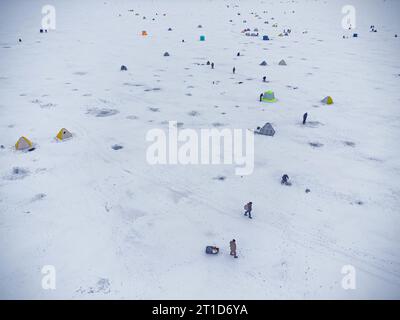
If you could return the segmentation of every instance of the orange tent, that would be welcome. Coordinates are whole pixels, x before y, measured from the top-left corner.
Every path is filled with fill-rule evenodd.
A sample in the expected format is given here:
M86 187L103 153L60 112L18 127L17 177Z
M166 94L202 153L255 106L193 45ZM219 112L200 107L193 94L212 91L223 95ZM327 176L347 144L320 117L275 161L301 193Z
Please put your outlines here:
M147 31L142 31L142 36L147 36L147 34L148 36Z

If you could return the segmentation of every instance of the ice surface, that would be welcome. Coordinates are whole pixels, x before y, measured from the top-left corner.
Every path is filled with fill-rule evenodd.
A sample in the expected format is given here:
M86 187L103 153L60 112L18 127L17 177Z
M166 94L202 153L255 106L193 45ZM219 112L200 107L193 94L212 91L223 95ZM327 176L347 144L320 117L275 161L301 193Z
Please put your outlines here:
M40 33L43 1L30 0L0 1L0 146L0 217L0 298L127 298L136 299L175 298L233 299L298 298L400 298L400 186L399 39L393 35L400 32L399 1L353 0L357 21L356 30L344 30L342 8L346 1L288 1L128 0L106 1L85 0L53 1L57 16L56 30ZM233 166L150 166L146 160L146 133L153 128L167 129L169 120L177 121L180 128L231 128L254 129L270 121L278 133L273 137L255 136L255 170L251 176L235 176ZM57 272L57 290L42 290L42 268L53 264ZM343 265L356 267L356 290L344 290L341 286ZM17 153L12 147L22 134L41 146L32 153ZM75 134L72 140L55 144L54 137L63 126ZM280 100L274 104L259 103L259 94L272 89ZM203 252L206 245L216 245L221 248L219 255L211 259ZM236 238L239 259L229 256L229 240ZM253 201L253 220L243 217L243 205ZM246 37L241 30L259 28L259 37ZM286 172L293 186L281 186L280 179ZM319 102L327 95L333 96L334 104L327 106ZM308 123L302 126L301 119L308 111ZM288 63L284 69L277 64L282 58ZM215 63L214 71L205 64L208 60ZM375 25L379 32L369 33L370 25ZM278 37L288 27L291 35ZM128 71L120 72L120 65L127 65ZM268 61L267 67L258 66L262 60ZM271 41L262 41L262 35L268 35Z

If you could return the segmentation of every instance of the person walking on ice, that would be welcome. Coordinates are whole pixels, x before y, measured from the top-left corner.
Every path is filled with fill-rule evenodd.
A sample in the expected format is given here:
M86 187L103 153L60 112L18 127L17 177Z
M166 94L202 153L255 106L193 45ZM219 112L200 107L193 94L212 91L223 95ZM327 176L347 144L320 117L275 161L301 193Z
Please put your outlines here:
M214 62L211 63L211 68L214 69Z
M233 67L233 74L235 74L236 69L237 68Z
M233 258L238 258L237 254L236 253L236 243L235 239L234 239L230 241L230 255L233 256L235 257Z
M252 202L248 202L244 207L245 211L244 215L247 216L247 214L249 218L252 219L251 213L252 209Z
M264 93L261 93L259 98L260 100L260 102L262 102L263 94Z
M308 112L304 113L303 118L303 125L307 124L306 123L307 117L309 115L306 113Z

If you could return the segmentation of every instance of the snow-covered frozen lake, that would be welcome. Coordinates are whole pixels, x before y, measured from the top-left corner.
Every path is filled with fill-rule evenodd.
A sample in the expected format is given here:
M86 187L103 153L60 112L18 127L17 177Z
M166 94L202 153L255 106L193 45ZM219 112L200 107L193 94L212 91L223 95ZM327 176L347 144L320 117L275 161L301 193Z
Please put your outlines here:
M190 0L89 0L81 1L3 0L0 6L0 299L281 299L400 299L400 293L400 38L399 1L393 0L314 0ZM234 165L150 165L145 157L149 144L145 135L154 128L168 130L168 121L178 121L179 128L254 129L270 121L276 132L273 137L254 135L254 172L249 175L235 175ZM54 5L56 28L42 34L42 7ZM344 29L342 7L351 4L355 10L355 29ZM21 135L33 141L36 150L30 152L17 151L14 146ZM73 135L72 139L58 143L54 138L61 128L67 128ZM277 99L275 103L259 102L259 94L272 89ZM46 270L55 271L55 289L45 290ZM253 220L243 217L243 205L253 201ZM229 240L237 240L238 260L229 255ZM220 246L220 254L213 256L205 255L206 245ZM281 185L280 180L284 173L289 175L292 186ZM259 36L245 36L245 28L258 29ZM355 287L345 290L343 284L350 275ZM333 105L323 105L320 100L327 96L333 97ZM305 111L308 115L306 126L301 123ZM214 69L207 65L207 60L215 63ZM369 32L372 24L378 32ZM287 66L278 65L283 58ZM123 64L129 70L119 71Z

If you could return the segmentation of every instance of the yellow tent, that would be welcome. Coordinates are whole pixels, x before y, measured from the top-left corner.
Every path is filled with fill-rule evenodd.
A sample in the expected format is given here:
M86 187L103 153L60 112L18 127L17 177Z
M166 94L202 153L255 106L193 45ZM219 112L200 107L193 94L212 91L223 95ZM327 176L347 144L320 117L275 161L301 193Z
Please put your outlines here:
M18 150L24 150L28 149L32 147L32 142L28 139L25 137L23 136L19 138L15 145L15 149Z
M333 100L331 96L328 96L324 98L321 102L325 104L329 104L327 105L333 104Z
M69 138L72 138L72 134L67 130L68 129L62 128L58 133L56 137L59 140L65 140Z

